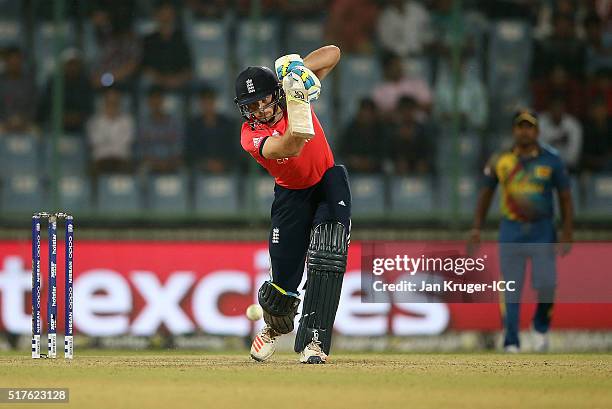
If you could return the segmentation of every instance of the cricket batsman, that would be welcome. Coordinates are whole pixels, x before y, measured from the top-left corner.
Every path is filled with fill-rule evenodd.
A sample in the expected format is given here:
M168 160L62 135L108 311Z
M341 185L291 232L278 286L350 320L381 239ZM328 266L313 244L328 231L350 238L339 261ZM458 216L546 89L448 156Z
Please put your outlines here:
M321 91L321 82L337 64L340 58L340 49L330 44L314 51L302 59L298 54L290 54L277 59L274 71L266 67L248 67L238 75L235 85L237 107L245 120L241 130L241 146L275 179L274 198L271 210L271 229L269 237L269 251L271 262L270 279L263 284L258 292L258 300L264 312L265 327L255 336L250 351L251 357L257 361L266 361L274 354L276 340L282 335L292 332L300 301L298 289L306 263L307 275L303 307L294 347L302 363L324 364L330 351L333 325L339 302L350 236L351 196L347 172L344 166L335 164L333 154L315 112L310 110L315 135L309 139L298 137L290 130L285 93L281 84L286 75L297 81L303 81L310 102L316 99Z
M538 142L538 119L536 114L529 110L521 110L514 115L512 129L514 144L511 149L493 155L484 169L484 186L480 193L470 240L473 245L480 241L480 231L496 187L500 184L502 217L499 233L499 248L501 272L504 280L515 281L516 292L505 294L501 306L505 330L504 351L514 353L520 351L519 326L521 290L523 286L527 261L531 263L531 283L537 294L538 302L533 319L535 350L545 352L548 348L548 331L550 326L556 286L556 253L567 254L572 238L572 202L567 171L555 149ZM555 189L558 195L562 219L561 243L557 245L557 234L554 218L554 206L553 193Z

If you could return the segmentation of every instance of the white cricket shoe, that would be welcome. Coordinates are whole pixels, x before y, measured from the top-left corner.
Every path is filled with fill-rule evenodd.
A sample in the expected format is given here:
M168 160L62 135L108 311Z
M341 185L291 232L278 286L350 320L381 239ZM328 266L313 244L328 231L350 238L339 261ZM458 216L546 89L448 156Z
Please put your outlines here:
M544 353L548 352L550 344L549 340L549 336L548 333L542 333L535 330L533 332L533 343L535 352Z
M507 353L512 354L516 354L520 353L520 348L516 345L508 345L504 347L504 352Z
M250 356L255 360L259 362L263 362L270 358L273 354L275 350L275 340L282 334L279 334L270 327L266 325L264 328L257 333L252 342L252 345L250 351Z
M327 355L323 351L321 347L321 343L318 338L318 331L314 331L313 337L312 341L308 344L300 354L300 362L307 364L326 364Z

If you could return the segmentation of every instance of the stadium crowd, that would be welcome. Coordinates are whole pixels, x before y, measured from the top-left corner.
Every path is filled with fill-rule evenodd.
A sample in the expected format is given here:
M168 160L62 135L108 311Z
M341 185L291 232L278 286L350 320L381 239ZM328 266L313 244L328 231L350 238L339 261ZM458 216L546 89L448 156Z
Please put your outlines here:
M345 56L365 56L375 61L383 77L373 78L370 95L359 95L355 111L340 116L346 102L339 81L327 87L335 109L333 135L328 136L340 157L353 172L432 175L440 171L440 152L454 126L461 137L477 141L477 158L471 171L476 172L490 151L497 148L510 127L505 113L521 105L532 105L541 115L541 140L557 148L573 172L611 172L612 168L612 3L604 0L504 0L500 1L466 0L455 21L452 0L292 0L262 0L260 15L279 24L282 39L291 35L291 21L305 18L321 22L325 42L338 44ZM99 0L88 2L66 2L68 19L75 25L74 40L60 53L63 66L63 132L86 141L92 174L135 171L173 172L185 167L213 174L246 169L246 155L241 154L238 142L240 119L231 104L231 90L223 91L199 77L186 21L242 21L253 13L252 2L245 0L199 0L175 1ZM15 44L3 43L0 82L0 135L35 135L43 141L52 130L54 94L52 73L37 57L33 36L37 22L52 19L52 2L1 2L0 7L17 7L15 14L24 35ZM510 76L526 85L506 101L496 90L508 84L493 84L491 66L502 72L505 64L488 51L492 26L504 21L518 21L529 29L527 68ZM226 73L232 79L239 63L229 58ZM238 48L236 36L230 29L230 50ZM93 38L93 48L86 41L87 35ZM144 20L147 30L136 29Z

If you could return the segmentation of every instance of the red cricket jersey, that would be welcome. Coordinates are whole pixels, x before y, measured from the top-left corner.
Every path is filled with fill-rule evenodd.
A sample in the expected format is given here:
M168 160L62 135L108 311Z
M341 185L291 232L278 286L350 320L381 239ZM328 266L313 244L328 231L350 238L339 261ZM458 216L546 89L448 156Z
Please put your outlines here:
M279 135L284 136L288 123L287 113L285 111L282 119L272 126L262 125L253 130L247 122L243 123L241 131L241 144L244 150L253 156L258 163L262 165L280 186L291 189L302 189L310 187L319 182L326 171L334 165L334 158L321 125L313 110L312 114L315 136L306 142L299 156L295 157L279 159L266 159L260 153L260 143L267 137Z

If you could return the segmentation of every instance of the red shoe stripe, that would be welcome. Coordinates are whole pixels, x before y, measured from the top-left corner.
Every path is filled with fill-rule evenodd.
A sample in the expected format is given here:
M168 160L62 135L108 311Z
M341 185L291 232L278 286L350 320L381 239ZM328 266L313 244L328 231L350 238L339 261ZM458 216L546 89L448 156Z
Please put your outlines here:
M260 349L261 349L263 345L263 341L258 337L256 337L254 341L255 348L258 353Z

